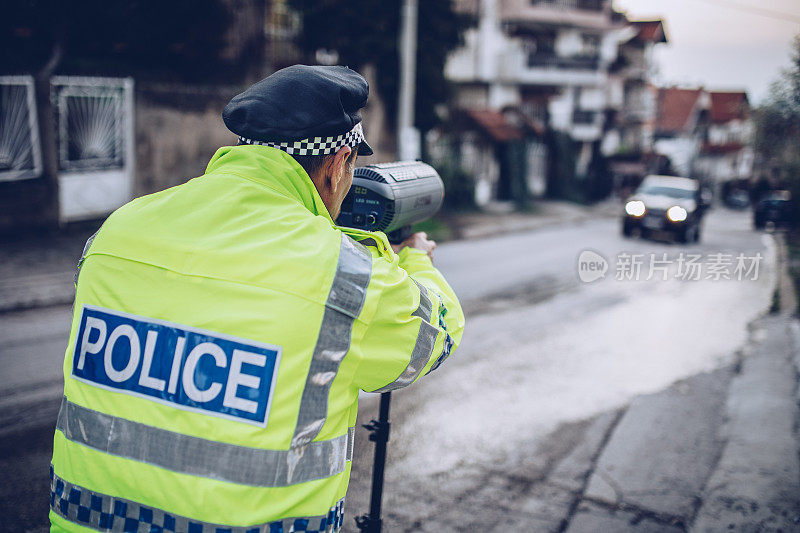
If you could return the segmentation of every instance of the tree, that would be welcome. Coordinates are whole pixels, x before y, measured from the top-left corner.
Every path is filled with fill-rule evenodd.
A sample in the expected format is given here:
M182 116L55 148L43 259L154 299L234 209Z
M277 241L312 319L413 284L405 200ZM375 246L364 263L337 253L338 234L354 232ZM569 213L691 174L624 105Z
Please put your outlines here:
M790 188L793 198L795 224L800 223L800 34L793 41L792 54L792 63L771 86L766 102L757 109L755 115L756 132L755 147L763 162L770 178L779 182L773 185Z
M396 117L399 72L398 39L400 24L401 0L375 1L371 0L290 0L290 6L301 14L303 27L298 44L310 58L319 49L335 50L339 57L339 63L357 68L370 64L375 65L378 88L385 102L388 119L392 125ZM474 23L472 16L456 13L450 0L424 0L419 2L415 117L415 126L423 132L428 131L438 123L436 105L447 102L451 95L451 88L444 75L444 67L448 53L463 44L463 32Z
M203 79L214 76L230 17L221 0L174 0L156 3L128 0L4 0L0 20L0 67L5 72L30 72L62 70L71 73L130 75L176 79Z

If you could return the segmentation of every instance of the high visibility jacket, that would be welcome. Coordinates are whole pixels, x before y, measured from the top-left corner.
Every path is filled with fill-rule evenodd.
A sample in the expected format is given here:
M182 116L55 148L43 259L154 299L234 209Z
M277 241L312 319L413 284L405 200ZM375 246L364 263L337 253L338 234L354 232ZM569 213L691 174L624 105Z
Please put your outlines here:
M336 228L308 175L288 154L262 145L218 149L204 175L179 186L132 201L111 215L84 251L79 269L73 320L64 363L64 398L58 417L51 470L50 531L148 531L225 532L337 531L342 523L342 509L348 481L359 390L384 391L407 386L442 363L459 343L465 319L454 293L423 252L407 248L395 255L383 234Z

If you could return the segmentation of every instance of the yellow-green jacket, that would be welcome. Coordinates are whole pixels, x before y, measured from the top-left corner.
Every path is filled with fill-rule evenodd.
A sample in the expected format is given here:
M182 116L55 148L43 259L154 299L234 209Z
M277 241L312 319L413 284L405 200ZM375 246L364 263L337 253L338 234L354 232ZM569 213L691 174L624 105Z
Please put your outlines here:
M465 319L454 293L423 252L407 248L395 255L383 234L336 228L307 173L286 153L264 146L221 147L209 163L206 174L182 185L132 201L111 215L88 246L80 263L72 328L64 362L65 388L54 439L50 507L51 531L143 531L230 532L338 531L348 482L359 391L385 391L409 385L444 361L460 341Z

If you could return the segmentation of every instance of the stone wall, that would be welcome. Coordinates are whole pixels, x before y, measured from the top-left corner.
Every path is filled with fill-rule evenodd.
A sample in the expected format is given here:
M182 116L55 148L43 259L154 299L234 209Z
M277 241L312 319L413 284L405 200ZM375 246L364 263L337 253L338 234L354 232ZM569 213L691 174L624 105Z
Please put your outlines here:
M221 117L221 111L231 97L240 92L241 88L215 88L203 89L181 86L140 86L136 90L135 121L136 168L134 190L136 196L152 193L187 181L204 173L207 163L220 146L236 144L236 138L225 126Z
M137 84L136 89L135 114L135 129L136 163L134 191L136 197L183 183L204 173L207 163L220 146L236 144L236 138L225 126L221 117L222 109L234 95L242 91L245 87L218 87L200 88L189 86L157 85ZM395 136L389 131L382 101L375 87L373 69L366 67L363 73L371 83L369 102L363 113L366 136L375 152L375 156L359 158L358 165L364 165L395 160Z
M396 160L396 142L394 133L390 130L388 118L385 111L385 107L382 97L378 91L374 65L368 65L359 70L368 82L370 87L370 92L367 104L362 111L362 115L365 135L368 142L373 149L374 155L369 157L359 158L357 162L359 166L392 161Z

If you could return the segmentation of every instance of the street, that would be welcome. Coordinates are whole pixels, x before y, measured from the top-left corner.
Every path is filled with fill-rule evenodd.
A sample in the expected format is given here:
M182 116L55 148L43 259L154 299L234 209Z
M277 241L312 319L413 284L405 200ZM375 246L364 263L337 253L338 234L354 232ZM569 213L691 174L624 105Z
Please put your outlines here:
M387 531L479 531L483 530L576 531L620 531L629 529L681 531L688 528L698 509L698 495L721 448L716 435L724 417L724 398L738 350L748 344L748 323L770 306L774 279L774 252L771 239L751 232L747 215L719 210L707 217L702 244L686 246L620 238L617 220L605 220L482 241L452 243L437 250L437 262L466 304L468 322L461 350L439 370L414 386L394 394L384 506ZM761 253L765 258L757 281L615 281L613 266L605 279L583 286L576 275L577 257L587 247L610 259L619 252L669 254L730 252ZM647 443L630 435L617 438L606 469L612 471L627 459L641 466L628 479L635 492L624 504L634 512L609 517L582 504L589 501L616 504L619 498L594 470L616 431L632 428L651 436ZM357 453L348 502L350 513L367 511L372 454ZM654 401L673 405L666 420L661 406L635 402L642 395L661 391L679 380L677 401L672 394ZM377 400L362 401L360 420L375 416ZM373 448L362 433L356 449ZM632 401L625 424L619 423Z
M441 368L412 387L394 393L384 503L385 531L481 531L516 527L528 531L563 531L620 530L621 525L643 531L679 531L689 529L703 509L695 495L703 490L721 453L718 430L724 421L724 401L742 355L754 341L751 322L771 308L775 278L775 246L772 237L752 231L749 214L717 209L708 214L701 243L687 245L621 238L616 217L479 240L445 243L436 250L436 262L462 300L468 319L462 346ZM69 305L4 314L0 323L2 378L0 385L0 464L6 475L0 507L4 527L16 531L44 531L46 527L50 442L60 396L61 366L71 312ZM742 279L677 279L679 256L690 253L706 257L720 252L751 257L760 254L759 270ZM347 507L346 530L355 531L352 517L368 510L373 445L359 427ZM578 279L578 255L585 250L595 251L610 263L605 278L586 284ZM621 253L644 254L639 279L617 279ZM377 396L363 394L358 423L365 423L377 414ZM649 273L650 253L666 260L667 270ZM660 492L647 492L640 483L657 478ZM631 469L629 457L635 457L642 468Z

